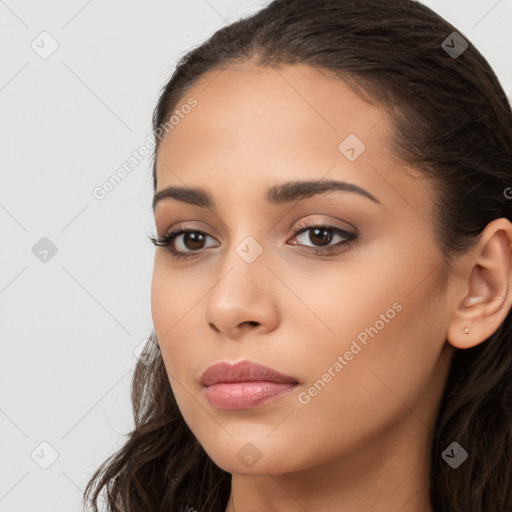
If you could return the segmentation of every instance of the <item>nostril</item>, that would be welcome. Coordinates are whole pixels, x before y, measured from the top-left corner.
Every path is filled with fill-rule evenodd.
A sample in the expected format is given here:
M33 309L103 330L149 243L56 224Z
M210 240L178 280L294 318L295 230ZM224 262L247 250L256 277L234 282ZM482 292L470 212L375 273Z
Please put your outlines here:
M213 328L216 332L220 332L220 331L214 324L210 322L208 325Z

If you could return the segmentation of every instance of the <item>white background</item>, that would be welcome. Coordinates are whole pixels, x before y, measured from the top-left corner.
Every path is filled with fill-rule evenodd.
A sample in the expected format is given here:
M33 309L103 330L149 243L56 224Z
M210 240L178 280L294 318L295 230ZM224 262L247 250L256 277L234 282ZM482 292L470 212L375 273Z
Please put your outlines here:
M91 191L105 182L151 135L151 116L160 91L179 57L220 27L268 3L264 1L220 0L119 1L81 0L50 2L0 0L0 236L0 512L80 512L82 491L93 470L121 445L133 425L129 395L130 380L136 359L133 351L151 332L150 287L154 249L146 235L152 235L150 161L149 155L103 200L94 199ZM492 65L508 95L512 92L512 0L432 0L424 2L452 23L474 43ZM45 30L59 43L56 51L45 60L30 47ZM50 238L58 252L44 263L31 250L42 237ZM52 450L41 442L48 442L59 456L46 470L34 461L50 463Z

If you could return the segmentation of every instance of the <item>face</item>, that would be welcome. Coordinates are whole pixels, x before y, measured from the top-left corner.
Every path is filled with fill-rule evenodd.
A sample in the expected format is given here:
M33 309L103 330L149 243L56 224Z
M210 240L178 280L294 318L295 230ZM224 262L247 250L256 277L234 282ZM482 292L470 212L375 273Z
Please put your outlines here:
M245 474L286 473L333 463L355 453L370 457L367 447L390 440L393 433L411 437L432 423L449 362L445 339L447 318L441 253L435 243L432 221L433 192L423 176L400 162L391 150L392 124L384 109L366 103L344 83L302 65L271 69L245 65L206 74L184 95L177 108L193 97L197 102L163 138L157 156L157 193L174 186L201 190L211 198L210 206L187 202L192 196L169 194L155 204L156 231L159 238L174 230L188 230L156 250L152 288L152 310L154 325L173 392L186 423L215 463L228 472ZM278 394L233 409L212 404L199 378L208 367L221 361L235 363L246 359L293 377L298 384ZM328 180L349 183L353 187L335 188L301 196L285 184L306 181L316 184ZM183 254L177 260L169 250Z

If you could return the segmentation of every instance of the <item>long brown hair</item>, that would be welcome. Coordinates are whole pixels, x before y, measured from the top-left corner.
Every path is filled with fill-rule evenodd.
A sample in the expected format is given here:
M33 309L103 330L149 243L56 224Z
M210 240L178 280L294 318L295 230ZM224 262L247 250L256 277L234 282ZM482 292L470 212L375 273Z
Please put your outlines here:
M343 80L367 100L388 110L395 124L394 152L425 174L436 186L435 223L437 240L449 267L454 257L472 247L489 221L502 217L512 220L511 202L505 190L512 185L512 115L510 104L491 67L466 36L430 9L412 0L275 0L253 15L226 26L181 58L168 83L164 86L152 117L157 155L162 129L190 88L205 72L229 67L233 63L250 61L260 66L307 64ZM510 313L496 332L480 345L455 352L437 418L431 448L430 500L435 512L510 512L512 508L512 317ZM89 499L95 512L100 494L104 491L108 510L118 512L180 511L225 512L230 491L231 475L213 463L185 423L173 395L154 331L147 349L151 362L138 362L134 372L131 393L135 425L122 448L103 463L90 480L84 493L84 503ZM455 440L470 454L467 460L455 470L440 455ZM156 191L156 172L153 164L153 182Z

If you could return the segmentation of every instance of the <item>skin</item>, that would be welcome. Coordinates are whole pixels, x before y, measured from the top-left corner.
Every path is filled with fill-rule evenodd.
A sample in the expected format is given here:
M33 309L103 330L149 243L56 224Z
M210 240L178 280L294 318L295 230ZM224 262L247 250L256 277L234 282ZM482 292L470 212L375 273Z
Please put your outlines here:
M437 410L454 350L480 344L501 325L510 307L512 225L503 218L489 223L477 245L448 270L433 235L432 208L435 191L417 171L398 160L391 150L392 123L385 110L364 101L343 82L304 65L262 68L246 63L207 73L185 93L178 106L194 96L199 104L163 138L157 156L157 192L171 185L204 188L215 200L217 208L203 208L168 199L154 207L157 236L177 227L204 230L208 235L201 246L178 236L173 248L194 254L188 259L173 260L166 247L156 249L152 287L152 319L172 388L185 421L214 462L232 475L231 495L226 512L319 511L429 512L429 449ZM250 409L222 411L209 403L199 382L200 375L213 363L249 359L295 377L301 385L290 393ZM268 205L263 198L267 188L287 181L337 179L356 184L378 198L380 205L356 193L335 191L284 204ZM372 326L397 303L402 307L348 362L306 405L299 400L350 348L359 333ZM313 250L345 240L331 231L332 240L323 243L311 230L294 236L302 220L359 233L350 246L342 245L331 255L314 254ZM352 162L337 147L350 134L356 134L367 148ZM247 236L254 237L264 252L249 264L235 250ZM250 468L236 454L249 442L256 446L262 457Z

